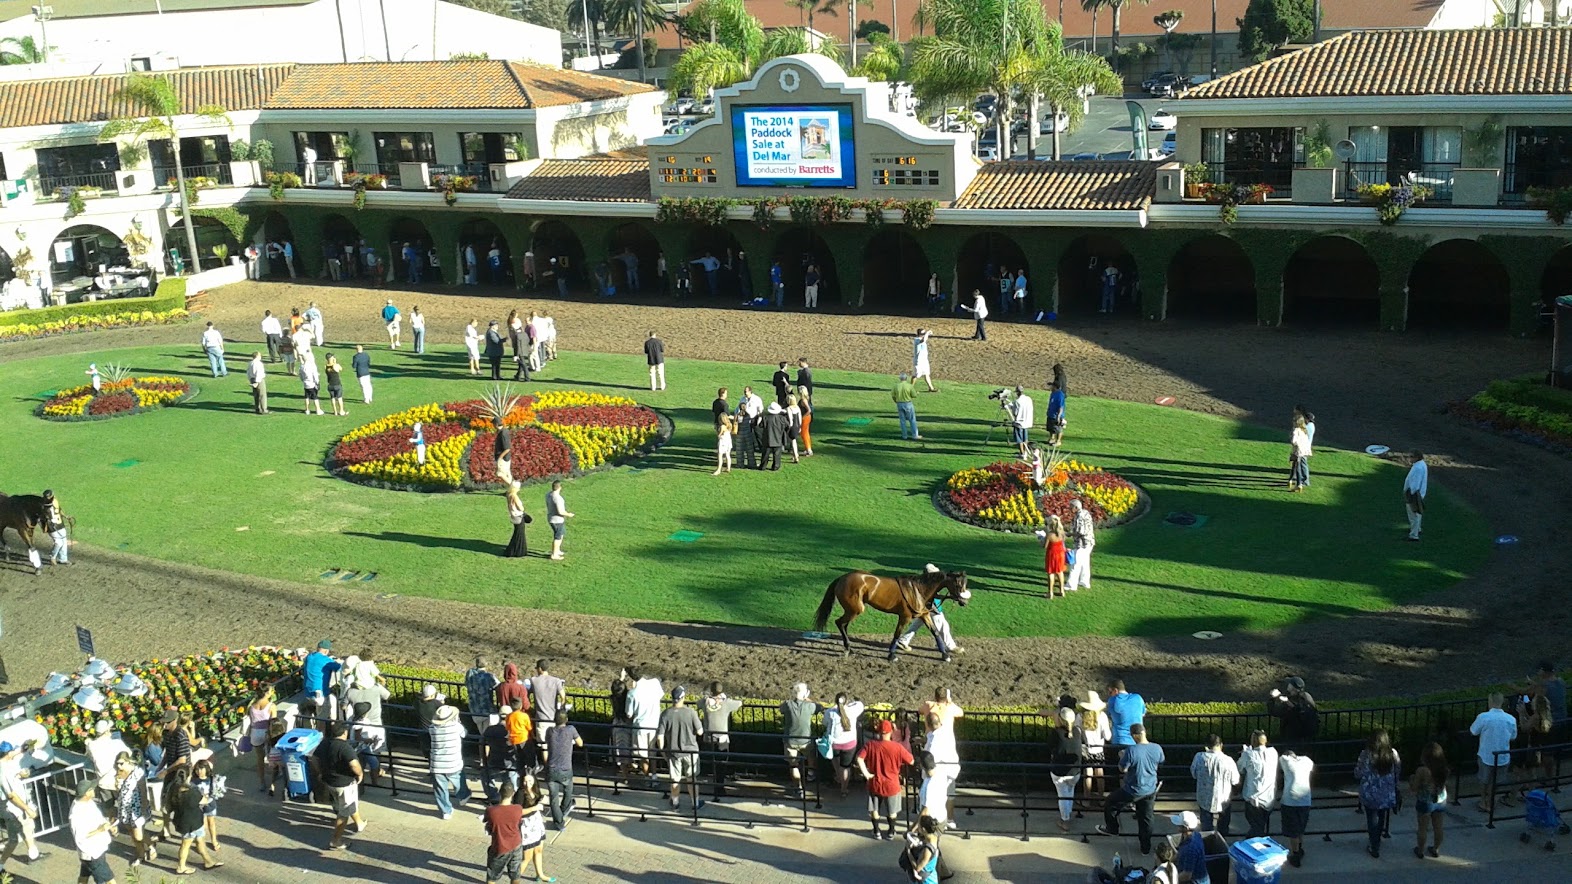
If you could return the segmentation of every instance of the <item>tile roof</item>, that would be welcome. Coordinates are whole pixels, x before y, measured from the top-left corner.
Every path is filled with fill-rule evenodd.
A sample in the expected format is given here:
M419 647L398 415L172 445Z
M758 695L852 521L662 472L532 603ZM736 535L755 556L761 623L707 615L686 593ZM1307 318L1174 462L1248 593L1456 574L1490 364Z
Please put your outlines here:
M102 121L134 113L133 108L115 96L128 79L126 74L116 74L55 79L0 81L0 128ZM297 66L291 64L198 68L156 73L172 80L183 102L182 112L193 113L201 106L216 104L228 110L257 109Z
M1155 190L1155 163L1128 161L1004 161L984 164L966 190L953 204L954 209L1027 209L1036 210L1069 209L1132 210L1149 207Z
M576 200L590 202L649 202L651 198L648 160L588 159L544 160L536 169L513 186L505 197L509 199L540 200Z
M54 9L53 19L63 19L145 14L149 15L193 11L211 11L245 7L298 6L316 2L318 0L117 0L112 5L101 0L49 0L48 4ZM38 4L40 0L0 0L0 21L32 16L31 7Z
M1431 95L1572 95L1572 28L1544 28L1451 30L1398 30L1354 32L1275 58L1190 89L1187 95L1190 99Z
M388 62L300 65L265 104L268 109L528 109L607 99L654 91L652 87L632 81L514 61L490 60L454 60L446 61Z

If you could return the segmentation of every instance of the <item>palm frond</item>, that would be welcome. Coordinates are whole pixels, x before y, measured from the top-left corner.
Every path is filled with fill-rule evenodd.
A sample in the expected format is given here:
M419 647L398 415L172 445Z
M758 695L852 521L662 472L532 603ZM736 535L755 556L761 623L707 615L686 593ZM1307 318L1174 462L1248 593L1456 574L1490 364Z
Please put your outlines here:
M500 424L506 416L512 412L517 406L521 397L513 394L510 385L494 384L482 392L480 412L491 420L494 425Z
M130 367L117 363L111 363L101 372L101 376L110 383L116 383L123 382L131 376L132 371Z

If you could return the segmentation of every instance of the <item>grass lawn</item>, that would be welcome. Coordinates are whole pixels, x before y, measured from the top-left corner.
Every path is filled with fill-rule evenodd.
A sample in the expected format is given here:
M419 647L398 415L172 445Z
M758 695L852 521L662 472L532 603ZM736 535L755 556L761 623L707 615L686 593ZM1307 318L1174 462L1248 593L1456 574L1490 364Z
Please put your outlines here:
M930 494L954 471L1012 455L1000 431L987 450L982 443L997 409L984 387L950 384L917 400L924 444L901 442L886 376L819 370L814 457L776 473L709 474L714 460L709 405L718 386L767 388L772 368L680 360L668 364L669 391L650 394L642 356L567 353L530 389L582 389L631 396L669 415L677 427L671 443L638 464L567 482L564 495L572 511L564 563L549 562L542 485L524 488L533 556L519 561L497 556L510 531L501 495L393 493L329 477L320 463L330 444L352 427L419 403L477 397L487 384L468 375L460 350L434 349L423 356L374 350L377 402L362 406L349 382L349 418L303 416L298 382L275 372L270 379L273 416L253 416L238 347L227 378L210 379L201 353L160 346L97 355L96 362L133 365L136 374L178 374L202 388L193 402L159 412L93 423L61 424L32 417L41 393L81 382L84 357L55 357L9 364L0 380L0 424L8 456L0 461L0 490L21 494L55 488L87 544L230 571L310 583L331 567L379 573L372 587L385 592L673 621L701 621L807 629L828 582L844 571L915 572L928 562L969 572L976 601L955 617L966 635L1160 635L1271 629L1312 617L1381 609L1444 587L1480 567L1490 547L1484 519L1441 488L1432 493L1425 544L1403 544L1402 469L1360 453L1321 449L1312 460L1313 488L1302 495L1285 494L1287 432L1142 404L1071 398L1066 450L1144 486L1153 510L1131 525L1099 533L1092 589L1052 603L1040 597L1042 554L1034 537L991 532L949 520L933 507ZM1164 525L1163 514L1180 509L1210 517L1199 529ZM862 618L856 626L882 632L889 617ZM687 543L669 538L683 531L703 534Z

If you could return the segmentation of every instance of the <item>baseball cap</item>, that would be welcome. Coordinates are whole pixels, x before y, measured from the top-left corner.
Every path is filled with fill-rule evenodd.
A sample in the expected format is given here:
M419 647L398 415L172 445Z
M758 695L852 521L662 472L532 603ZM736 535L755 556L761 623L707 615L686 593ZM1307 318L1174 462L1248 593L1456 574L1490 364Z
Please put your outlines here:
M893 725L891 721L887 719L879 719L874 726L874 731L879 734L889 734L893 732Z
M685 686L679 685L672 690L671 695L673 700L680 700L685 699L687 692Z
M90 778L84 778L77 782L74 789L75 797L79 800L95 792L97 784L97 781Z
M17 747L8 741L0 741L0 755L7 755L16 750Z
M332 650L332 642L328 639L323 639L318 644L318 649L323 650Z
M1172 815L1169 820L1173 825L1192 830L1199 829L1200 823L1198 815L1191 811L1184 811L1184 812Z
M1293 688L1299 690L1304 690L1306 682L1298 676L1291 675L1284 678L1284 683Z
M165 711L160 719L164 723L171 723L177 721L179 717L179 712L175 709L172 708Z

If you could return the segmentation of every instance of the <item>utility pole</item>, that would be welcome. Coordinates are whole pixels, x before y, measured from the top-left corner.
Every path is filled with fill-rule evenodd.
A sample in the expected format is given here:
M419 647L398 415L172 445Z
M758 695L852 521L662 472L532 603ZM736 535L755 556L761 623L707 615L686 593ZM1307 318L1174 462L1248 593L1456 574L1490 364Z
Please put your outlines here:
M636 49L640 83L646 82L645 35L644 5L643 0L636 0L635 4L638 30Z
M52 6L34 6L30 9L40 26L42 43L40 50L43 62L47 64L49 53L49 46L47 38L47 21L53 17L54 11Z
M1217 0L1212 0L1211 5L1210 63L1210 75L1212 79L1216 79L1218 75L1217 50Z
M856 26L857 14L857 0L849 0L848 31L850 66L855 67L857 63Z
M580 0L583 26L583 38L586 56L590 55L590 32L588 10L588 4L589 0Z

